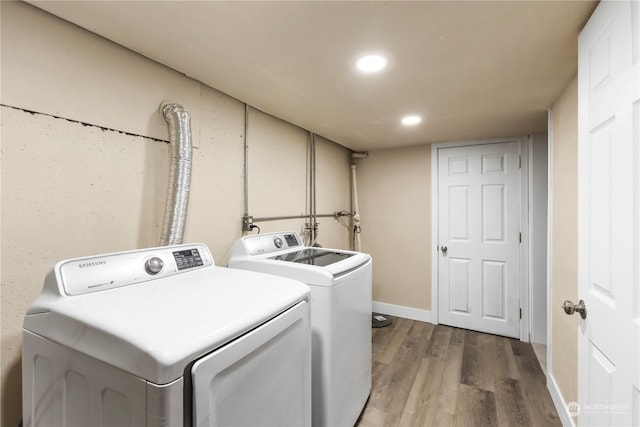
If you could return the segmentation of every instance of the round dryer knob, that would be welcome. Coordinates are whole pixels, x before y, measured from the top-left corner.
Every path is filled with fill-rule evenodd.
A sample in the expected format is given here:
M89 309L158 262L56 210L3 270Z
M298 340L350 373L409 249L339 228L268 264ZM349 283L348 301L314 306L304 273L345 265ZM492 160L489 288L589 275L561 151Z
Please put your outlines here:
M283 244L283 242L281 238L279 237L275 237L273 241L275 246L279 249L282 248Z
M161 258L157 257L152 257L146 261L144 266L146 272L152 275L159 273L162 269L164 265L164 264Z

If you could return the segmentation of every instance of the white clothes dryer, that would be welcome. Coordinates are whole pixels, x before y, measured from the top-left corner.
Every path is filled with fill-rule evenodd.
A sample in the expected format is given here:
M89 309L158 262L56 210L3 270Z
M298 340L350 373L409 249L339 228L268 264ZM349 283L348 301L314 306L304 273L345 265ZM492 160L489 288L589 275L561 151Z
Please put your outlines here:
M246 236L235 242L232 248L229 267L268 273L301 281L309 285L311 292L312 364L312 424L317 427L353 426L357 420L368 398L371 388L371 349L372 261L369 255L357 252L304 246L300 237L296 232L281 232Z
M23 341L23 425L28 426L81 425L156 426L240 426L261 425L286 426L311 425L311 342L308 286L300 282L270 275L217 267L207 247L201 243L132 251L61 261L46 276L42 294L29 308L24 318Z

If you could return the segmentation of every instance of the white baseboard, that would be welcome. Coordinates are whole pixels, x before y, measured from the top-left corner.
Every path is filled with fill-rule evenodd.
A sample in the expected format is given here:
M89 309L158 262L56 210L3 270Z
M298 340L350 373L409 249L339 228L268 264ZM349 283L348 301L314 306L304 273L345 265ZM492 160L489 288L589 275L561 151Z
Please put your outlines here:
M435 323L433 312L430 310L426 310L384 303L373 301L372 304L372 308L373 312L414 320L431 323Z
M557 412L563 426L568 427L568 426L575 427L575 418L571 414L568 407L567 403L563 397L553 375L551 373L547 373L547 389L548 389Z

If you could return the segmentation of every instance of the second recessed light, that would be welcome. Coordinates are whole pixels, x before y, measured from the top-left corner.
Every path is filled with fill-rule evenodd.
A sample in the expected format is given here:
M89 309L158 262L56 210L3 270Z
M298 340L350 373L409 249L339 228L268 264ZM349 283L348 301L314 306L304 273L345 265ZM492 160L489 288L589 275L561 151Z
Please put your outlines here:
M419 124L422 120L422 118L416 115L409 115L402 118L402 124L408 126Z
M362 56L356 63L357 68L362 72L367 73L373 73L378 72L382 70L387 66L388 62L387 58L381 55L377 54Z

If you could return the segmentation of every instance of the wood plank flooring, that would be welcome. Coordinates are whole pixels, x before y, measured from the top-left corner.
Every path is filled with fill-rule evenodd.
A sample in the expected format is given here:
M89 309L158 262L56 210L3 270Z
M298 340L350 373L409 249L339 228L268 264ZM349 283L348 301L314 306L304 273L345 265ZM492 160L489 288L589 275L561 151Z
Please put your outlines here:
M530 344L509 338L400 318L393 318L392 326L372 329L372 390L368 401L357 423L356 427L403 426L542 426L547 427L562 426L545 384L546 380Z

